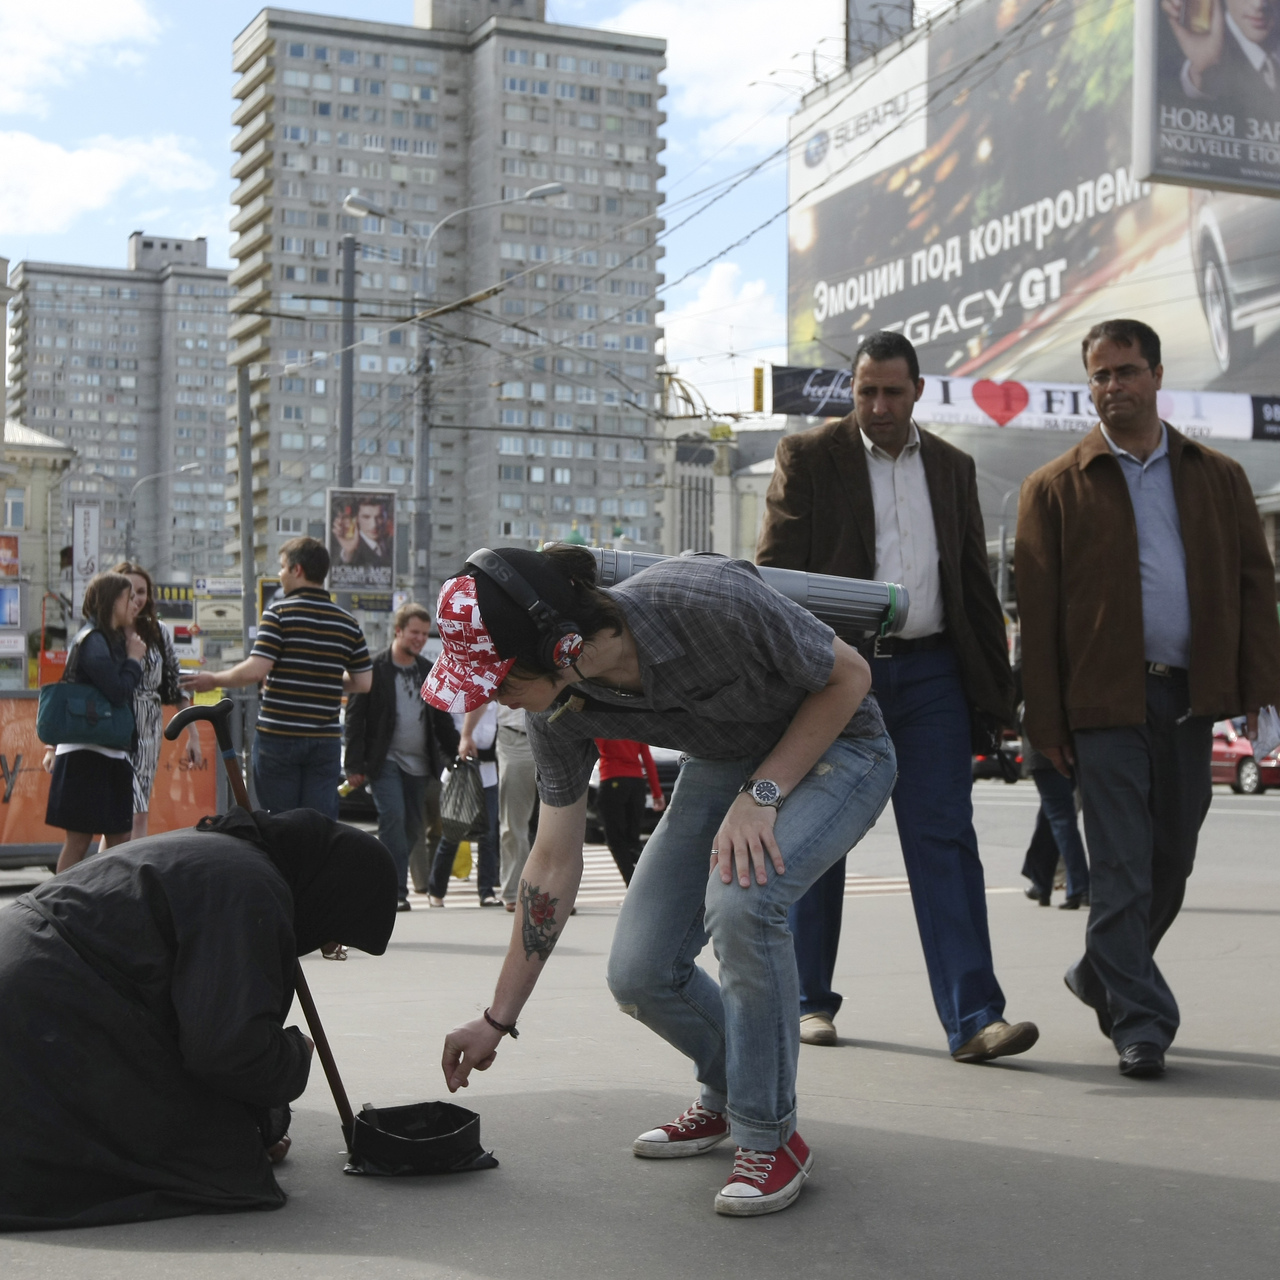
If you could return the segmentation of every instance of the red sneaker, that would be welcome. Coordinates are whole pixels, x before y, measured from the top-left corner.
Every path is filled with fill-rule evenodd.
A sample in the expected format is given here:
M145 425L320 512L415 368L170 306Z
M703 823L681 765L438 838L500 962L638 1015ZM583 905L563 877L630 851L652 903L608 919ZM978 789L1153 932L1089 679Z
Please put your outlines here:
M708 1109L696 1101L673 1122L641 1134L633 1143L633 1154L647 1158L675 1158L693 1156L704 1153L724 1140L729 1134L728 1122L723 1114Z
M714 1204L717 1213L734 1216L751 1216L769 1214L786 1208L797 1198L813 1165L813 1156L803 1139L796 1132L784 1145L771 1152L761 1152L740 1147L736 1149L733 1173L728 1182L716 1196Z

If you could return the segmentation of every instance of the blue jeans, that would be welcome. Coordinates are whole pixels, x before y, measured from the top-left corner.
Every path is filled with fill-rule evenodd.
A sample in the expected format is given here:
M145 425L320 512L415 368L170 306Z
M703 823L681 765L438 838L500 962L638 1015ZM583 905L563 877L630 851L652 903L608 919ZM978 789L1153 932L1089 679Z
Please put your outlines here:
M341 740L337 737L293 737L257 732L254 737L252 752L253 777L258 805L272 814L299 808L312 809L334 820L338 817L339 796L337 791L341 778Z
M735 1144L758 1150L775 1150L795 1131L795 1079L799 1045L798 984L787 910L822 873L861 839L882 811L893 785L895 767L892 743L883 735L869 739L838 739L784 802L774 831L787 868L780 877L767 862L767 884L741 888L736 879L726 886L709 865L713 837L744 781L753 774L754 759L725 762L690 759L683 764L670 804L642 852L620 913L608 967L608 983L619 1006L693 1061L704 1106L728 1114ZM719 962L718 984L695 961L710 938Z
M410 774L388 759L383 765L377 777L369 780L368 787L379 816L378 837L391 854L397 870L398 897L402 901L407 900L409 857L422 832L424 824L427 777Z
M481 900L496 896L500 879L498 784L484 788L487 822L484 833L475 841L478 895ZM447 893L453 864L460 842L442 838L436 848L429 880L429 894L442 899Z
M1089 893L1090 881L1087 857L1077 822L1074 779L1063 776L1054 768L1033 770L1032 776L1040 797L1040 809L1037 819L1037 827L1043 822L1050 828L1056 848L1063 860L1067 874L1067 894L1071 897ZM1045 890L1053 889L1053 871L1039 887Z
M893 797L894 812L934 1001L952 1053L986 1025L1003 1017L1005 1000L994 974L988 929L984 877L972 820L972 756L969 712L953 650L947 648L870 661L874 689L897 754L898 780ZM800 975L802 1012L838 1013L842 997L831 989L839 941L845 883L845 861L842 857L792 910L791 923Z

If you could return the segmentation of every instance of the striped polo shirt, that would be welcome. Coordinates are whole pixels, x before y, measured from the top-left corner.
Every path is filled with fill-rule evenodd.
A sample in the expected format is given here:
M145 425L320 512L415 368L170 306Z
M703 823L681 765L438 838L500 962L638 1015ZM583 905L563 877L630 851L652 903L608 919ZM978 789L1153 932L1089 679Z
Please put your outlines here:
M294 737L340 737L339 716L344 670L357 674L371 669L371 661L362 631L354 618L332 601L327 591L317 587L301 587L264 611L251 655L268 659L274 664L266 678L257 726L259 732Z

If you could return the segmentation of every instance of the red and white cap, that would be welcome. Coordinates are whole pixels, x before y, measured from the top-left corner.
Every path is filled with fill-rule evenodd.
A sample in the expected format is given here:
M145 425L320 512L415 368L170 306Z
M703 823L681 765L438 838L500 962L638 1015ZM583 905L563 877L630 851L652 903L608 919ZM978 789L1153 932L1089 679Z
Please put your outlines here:
M436 619L442 646L441 656L435 662L421 690L422 698L435 707L451 712L469 712L491 700L516 660L501 658L479 609L475 577L468 575L454 578L444 583L437 602Z

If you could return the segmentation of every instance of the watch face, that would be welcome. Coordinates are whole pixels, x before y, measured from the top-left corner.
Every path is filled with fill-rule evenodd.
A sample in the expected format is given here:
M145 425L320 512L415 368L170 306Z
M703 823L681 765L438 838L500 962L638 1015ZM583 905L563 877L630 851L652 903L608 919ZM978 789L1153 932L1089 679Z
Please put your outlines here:
M751 788L751 794L758 805L765 806L775 806L781 798L780 788L774 782L765 779L755 781Z

